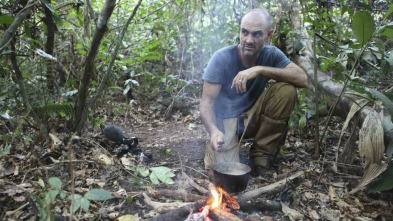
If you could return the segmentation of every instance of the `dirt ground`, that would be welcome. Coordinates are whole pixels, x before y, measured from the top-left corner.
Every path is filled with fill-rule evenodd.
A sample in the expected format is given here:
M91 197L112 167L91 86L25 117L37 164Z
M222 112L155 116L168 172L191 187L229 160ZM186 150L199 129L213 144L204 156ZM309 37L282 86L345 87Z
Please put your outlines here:
M209 137L199 119L198 111L194 110L185 115L180 113L174 113L170 120L165 121L149 110L140 110L120 112L104 109L106 125L113 124L122 128L126 137L138 137L139 146L144 152L151 151L154 161L147 163L142 158L128 155L121 159L116 158L117 153L125 147L112 142L105 138L101 129L89 126L84 135L70 143L70 134L61 128L52 133L59 141L48 140L41 145L25 145L13 150L9 156L1 159L0 200L1 216L2 220L36 220L42 207L38 202L50 188L48 181L48 177L58 177L62 182L62 191L68 195L72 192L70 167L67 156L69 144L73 150L73 174L75 182L75 193L82 195L94 188L109 190L114 198L104 201L91 201L87 212L79 208L75 215L78 220L147 220L160 214L146 203L143 193L147 193L153 201L162 203L183 202L178 199L151 194L147 189L151 188L159 192L165 190L173 190L207 196L200 193L182 176L182 170L202 187L209 188L209 180L203 164L204 150ZM252 202L256 204L267 199L282 203L288 207L283 206L281 210L260 209L247 212L240 210L232 213L244 220L393 220L393 191L371 194L364 190L351 195L347 193L357 184L363 174L363 170L359 159L355 159L354 165L339 165L340 174L332 171L332 163L336 157L334 148L337 144L341 121L335 121L329 131L327 141L330 148L326 152L325 163L320 159L314 159L313 125L308 125L305 130L291 129L276 163L278 173L271 177L251 177L246 192L273 183L299 171L304 171L304 177L296 183L289 183L283 191L267 196L256 197ZM149 177L143 177L136 168L151 168L160 166L169 168L175 175L172 184L153 184ZM57 215L57 221L69 216L70 201L56 197L49 208ZM241 161L247 164L249 144L244 143L241 153ZM125 215L132 215L132 219L125 219Z

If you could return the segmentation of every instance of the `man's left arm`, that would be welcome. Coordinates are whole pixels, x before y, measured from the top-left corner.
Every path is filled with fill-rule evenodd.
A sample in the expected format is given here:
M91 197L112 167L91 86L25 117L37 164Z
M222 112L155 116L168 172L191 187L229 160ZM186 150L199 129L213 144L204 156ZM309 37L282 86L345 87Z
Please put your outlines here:
M307 87L308 82L306 73L298 66L294 63L290 63L284 68L279 68L264 66L255 66L240 72L238 74L234 79L232 83L232 87L236 87L238 93L242 93L247 90L246 85L247 81L255 78L259 76L264 76L270 79L273 79L279 82L286 82L292 84L297 87L303 88Z

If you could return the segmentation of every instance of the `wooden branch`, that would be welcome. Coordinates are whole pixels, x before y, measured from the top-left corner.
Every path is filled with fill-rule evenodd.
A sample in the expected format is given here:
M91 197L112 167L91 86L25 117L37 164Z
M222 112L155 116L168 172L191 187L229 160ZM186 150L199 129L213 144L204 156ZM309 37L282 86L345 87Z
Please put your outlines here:
M147 189L150 195L157 199L161 197L166 197L171 199L182 200L186 202L194 202L205 198L206 197L202 196L186 192L185 190L176 190L178 191L172 190L155 190L150 187L147 187Z
M28 113L33 119L34 120L36 125L40 128L40 133L45 135L45 137L48 133L47 129L31 106L29 102L29 99L25 84L24 82L22 73L17 62L17 59L15 54L15 50L16 50L14 42L11 42L11 50L14 51L10 56L11 64L12 69L15 75L13 78L17 83L19 85L19 89L21 93L23 104L26 109Z
M248 192L238 195L237 200L238 201L240 205L245 202L251 199L256 198L265 193L268 193L274 191L281 190L286 186L287 182L292 181L299 178L303 178L304 176L304 171L299 171L293 175L277 182Z
M31 10L38 2L35 0L29 0L25 7L16 15L14 21L4 33L0 41L0 53L8 43L10 43L11 40L18 28L22 23Z
M187 180L188 180L189 184L196 189L201 193L203 194L207 194L208 192L208 190L200 186L193 181L194 180L190 178L187 174L183 172L183 174L182 172L184 178Z
M166 213L153 218L149 219L149 221L166 221L181 220L185 220L189 214L194 212L198 211L206 204L206 200L200 200L196 202L183 207L170 211Z
M281 203L276 201L261 199L259 200L254 201L256 202L243 201L240 203L240 207L242 211L281 211L282 209Z
M178 202L168 203L164 203L152 201L147 195L146 193L143 193L144 198L144 202L148 205L152 207L153 207L154 211L160 213L165 213L169 211L177 209L191 204L192 203L182 203Z

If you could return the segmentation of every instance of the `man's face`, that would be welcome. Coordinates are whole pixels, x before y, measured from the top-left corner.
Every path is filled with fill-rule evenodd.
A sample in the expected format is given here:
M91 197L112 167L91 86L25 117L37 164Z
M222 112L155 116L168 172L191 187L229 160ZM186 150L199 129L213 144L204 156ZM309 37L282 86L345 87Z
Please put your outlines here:
M246 14L241 23L240 38L240 44L242 56L250 58L258 56L260 52L263 48L268 36L268 29L265 20L266 20L262 15L256 14Z

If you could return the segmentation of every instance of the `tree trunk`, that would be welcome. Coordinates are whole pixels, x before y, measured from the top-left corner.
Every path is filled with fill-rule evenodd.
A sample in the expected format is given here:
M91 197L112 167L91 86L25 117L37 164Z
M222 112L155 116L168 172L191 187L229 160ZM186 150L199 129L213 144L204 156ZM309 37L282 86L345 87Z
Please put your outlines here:
M118 40L116 47L114 51L111 56L112 58L104 76L104 77L98 88L96 93L92 98L90 103L85 105L83 104L85 103L81 103L78 105L84 105L83 108L79 114L80 117L76 118L75 124L75 130L79 134L81 133L82 129L87 118L89 108L92 109L100 96L103 92L106 85L111 76L111 71L115 61L118 52L122 43L121 43L127 29L141 4L142 0L139 0L133 11L133 12L127 21ZM99 26L101 20L101 16L100 16L97 27L98 26ZM87 93L85 98L84 96L85 102L86 102L88 94ZM96 33L95 32L93 39L96 35ZM87 87L85 92L86 94L87 92ZM112 7L111 14L113 10L113 8ZM77 108L77 105L75 105L75 108ZM104 7L103 12L105 8L106 7Z
M4 33L0 41L0 52L2 51L7 44L11 42L12 38L17 30L17 29L22 23L26 17L29 13L32 8L37 4L36 0L29 0L25 7L15 16L15 20L14 21L10 26Z
M45 52L50 55L53 55L54 47L54 43L55 33L54 35L55 29L55 25L52 12L44 5L43 5L45 13L45 17L46 19L45 23L47 27L47 40L45 46ZM53 68L53 64L51 59L46 59L47 70L46 74L47 78L47 87L50 95L51 94L52 94L54 90L54 85Z
M99 47L106 31L108 31L107 24L114 9L117 0L106 0L105 4L101 12L97 23L97 27L94 33L90 49L86 60L84 72L79 86L78 96L75 105L75 118L73 126L73 131L80 135L83 125L87 118L89 104L87 103L88 95L88 89L90 88L91 80L95 71L95 59L99 51Z
M29 102L28 94L26 90L26 86L25 86L22 73L17 62L16 53L14 42L11 42L11 50L14 52L10 55L11 65L11 66L15 75L13 77L14 81L19 85L19 89L21 93L22 97L23 104L26 109L28 113L33 119L35 123L40 130L40 135L46 136L48 132L47 129L31 106Z
M314 80L313 59L313 51L311 46L311 42L303 40L309 38L307 31L302 25L299 14L299 10L295 5L290 8L284 8L289 12L291 21L294 26L294 29L300 34L299 38L304 47L294 55L294 59L297 64L302 67L308 76L308 91L313 95L315 86L313 84ZM329 75L319 70L317 73L319 91L320 95L320 100L324 100L329 98L333 98L327 102L328 107L331 108L341 92L343 88L343 85L331 79ZM386 146L393 141L393 124L389 113L384 107L375 108L366 106L360 111L360 126L370 112L377 112L382 116L381 119L384 130L384 136L385 146ZM334 115L346 119L350 109L354 102L360 98L349 94L345 97L342 96L334 110Z

